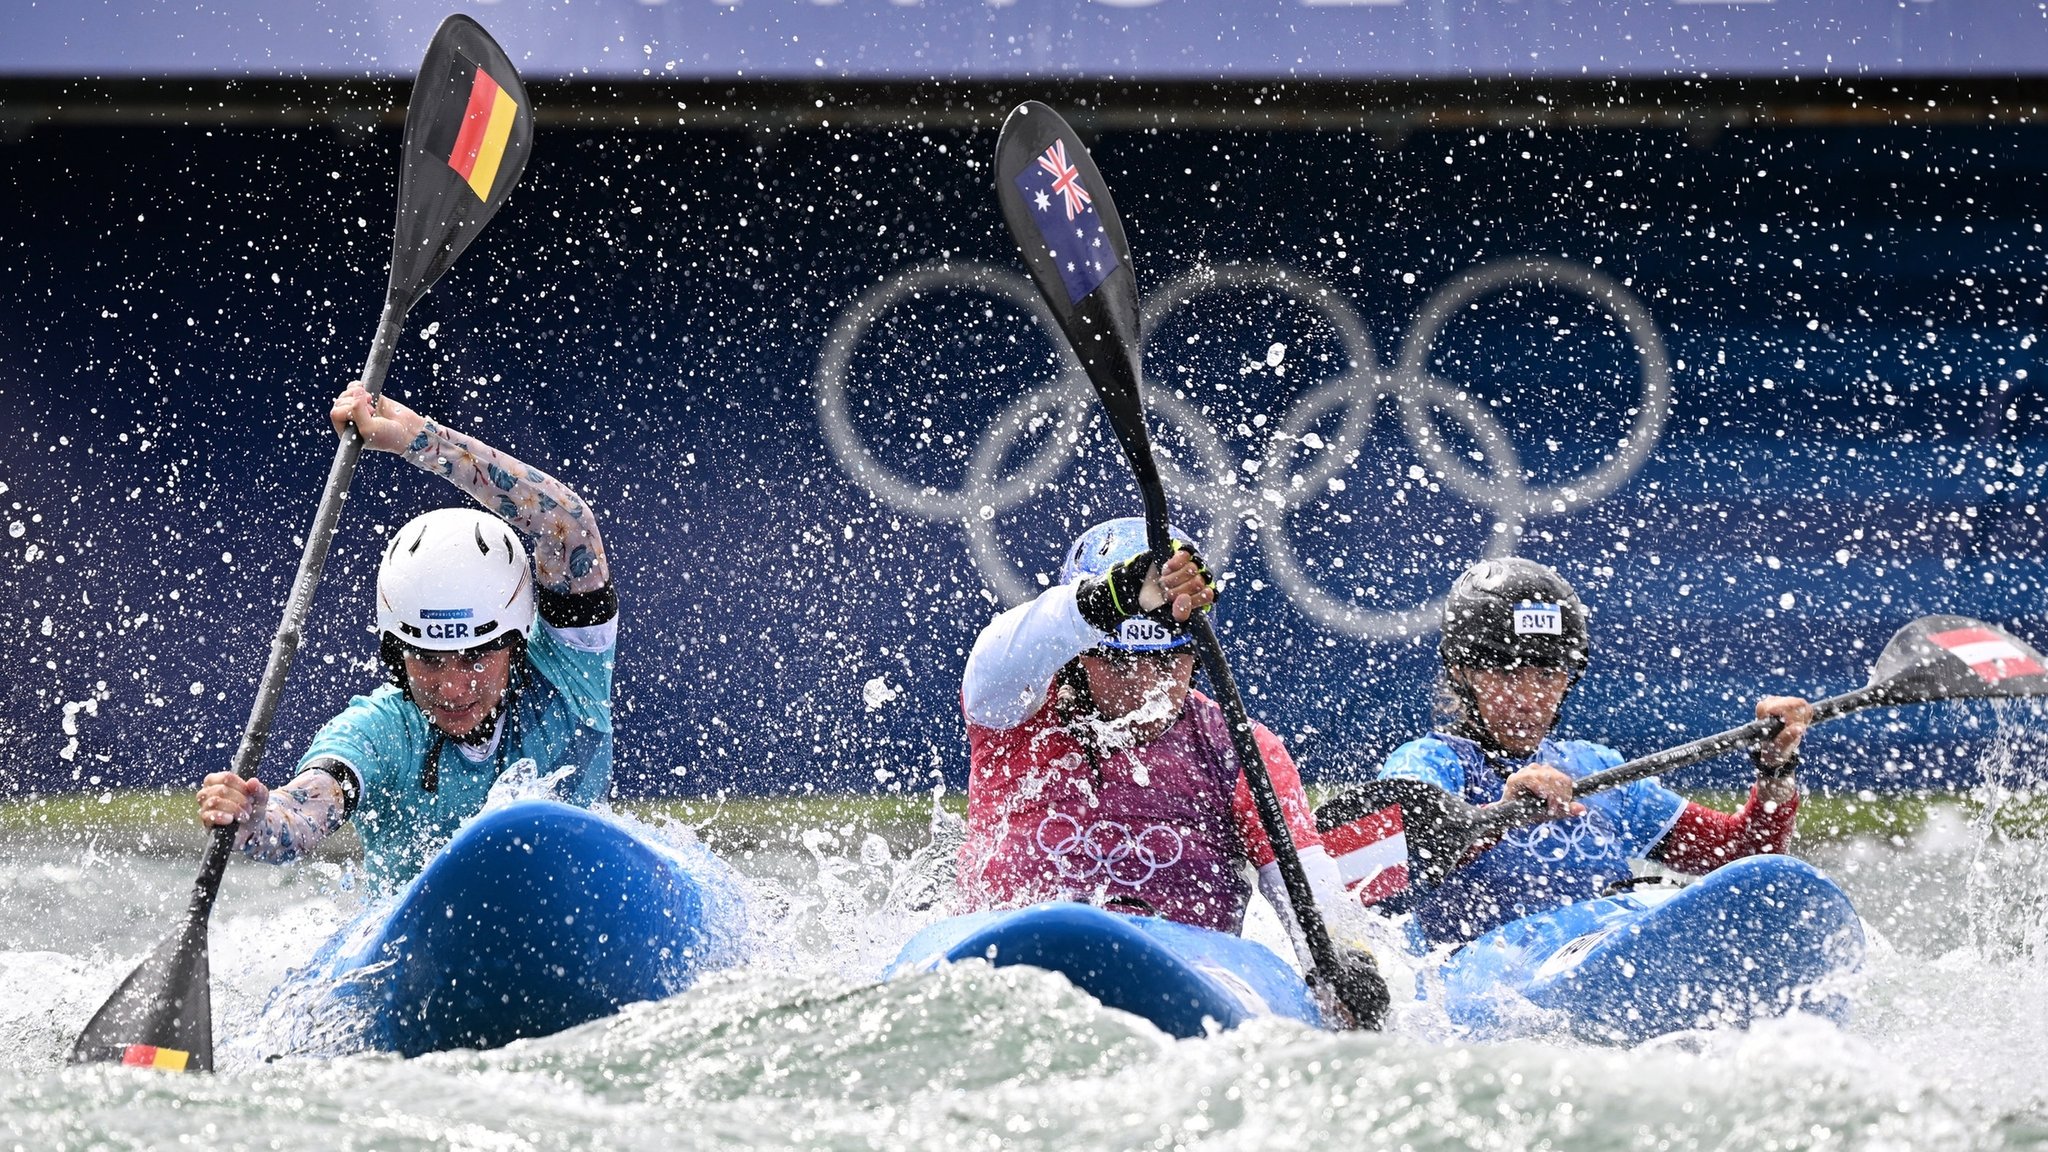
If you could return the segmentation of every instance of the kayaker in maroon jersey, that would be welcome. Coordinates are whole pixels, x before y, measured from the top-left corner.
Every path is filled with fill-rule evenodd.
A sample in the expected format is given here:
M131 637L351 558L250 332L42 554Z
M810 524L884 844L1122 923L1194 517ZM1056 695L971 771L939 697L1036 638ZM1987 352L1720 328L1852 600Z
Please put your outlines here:
M1182 534L1165 566L1148 558L1144 521L1130 517L1097 525L1074 542L1056 585L1033 600L1001 614L980 634L968 659L962 692L972 760L966 840L959 854L958 893L971 908L1016 906L1044 900L1075 900L1237 934L1241 930L1254 881L1291 928L1293 919L1275 856L1260 823L1219 706L1189 686L1196 658L1184 622L1215 604L1218 587ZM1257 724L1253 729L1303 863L1327 915L1345 894L1320 840L1294 765L1278 735Z

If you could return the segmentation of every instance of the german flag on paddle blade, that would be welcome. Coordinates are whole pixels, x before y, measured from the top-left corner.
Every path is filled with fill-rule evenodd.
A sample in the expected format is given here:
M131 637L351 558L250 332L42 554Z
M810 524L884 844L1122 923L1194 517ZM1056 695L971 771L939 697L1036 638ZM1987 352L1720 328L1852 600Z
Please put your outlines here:
M463 179L479 200L489 200L505 157L507 145L521 109L515 97L485 68L459 51L448 54L449 73L444 82L460 103L460 115L438 117L425 142L427 151L446 160L447 165ZM457 103L450 100L451 112Z
M123 1066L146 1067L169 1071L186 1071L191 1055L184 1051L147 1045L135 1044L129 1046L123 1051L121 1062Z
M472 19L455 13L444 20L423 58L407 109L404 152L391 272L392 298L408 306L444 273L514 190L533 144L534 110L517 71L501 47Z

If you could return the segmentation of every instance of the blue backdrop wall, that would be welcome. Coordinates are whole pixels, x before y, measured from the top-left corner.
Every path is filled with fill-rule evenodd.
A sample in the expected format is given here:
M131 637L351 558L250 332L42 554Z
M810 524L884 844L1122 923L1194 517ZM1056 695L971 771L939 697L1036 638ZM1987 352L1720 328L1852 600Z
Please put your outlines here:
M1637 0L1440 0L1429 3L1331 3L1326 0L1048 0L932 3L739 3L735 0L488 0L473 6L527 78L934 79L1055 77L1333 79L1343 77L1586 77L2040 75L2048 42L2048 12L2037 6L1929 0L1881 5L1859 0L1801 0L1800 4L1647 4ZM0 74L75 77L394 76L408 74L447 8L425 0L214 0L203 7L166 7L151 0L99 0L91 6L17 3L0 10Z
M1112 131L1094 149L1131 229L1151 323L1147 368L1179 513L1231 578L1221 626L1252 704L1324 779L1359 773L1429 720L1432 598L1476 554L1514 550L1559 566L1595 605L1596 657L1567 723L1637 753L1742 720L1759 691L1851 688L1894 628L1925 612L1962 611L2047 640L2041 612L2043 169L2048 133L2014 125L1726 131L1480 128L1387 139L1365 132ZM606 132L546 127L513 203L414 313L389 383L395 395L562 474L601 510L627 608L619 665L621 791L916 789L965 781L957 678L973 634L1003 603L1039 589L1074 532L1136 504L1117 455L1033 302L988 190L993 131ZM333 446L324 403L359 366L382 293L398 134L384 129L71 126L0 140L0 268L0 595L0 771L10 792L188 781L225 763L258 675ZM369 589L383 534L454 490L385 456L360 471L270 752L277 779L323 717L376 680ZM1945 787L1971 780L1984 711L1847 720L1815 743L1813 779L1852 786Z

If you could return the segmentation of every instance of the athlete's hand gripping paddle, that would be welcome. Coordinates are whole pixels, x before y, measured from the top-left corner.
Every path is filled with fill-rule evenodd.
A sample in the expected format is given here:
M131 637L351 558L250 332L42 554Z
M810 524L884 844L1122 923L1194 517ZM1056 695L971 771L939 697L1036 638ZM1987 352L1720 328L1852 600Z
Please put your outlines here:
M1897 631L1880 654L1864 687L1814 703L1814 724L1867 708L1960 699L2001 699L2048 696L2048 659L2001 627L1967 617L1942 615L1918 618ZM1477 807L1428 783L1411 780L1378 780L1348 791L1318 808L1318 823L1326 831L1338 830L1397 808L1407 843L1411 883L1426 889L1440 882L1475 845L1489 842L1510 828L1540 819L1542 802L1504 802ZM1767 717L1580 778L1574 782L1574 796L1584 796L1763 743L1778 733L1779 721Z
M456 14L443 22L423 58L408 106L391 269L385 301L361 378L373 396L379 394L407 312L453 263L511 194L531 150L534 117L521 80L504 52L474 20ZM72 1063L110 1062L210 1072L213 1064L207 926L237 830L231 826L215 830L182 925L124 981L87 1025L70 1054ZM291 660L296 652L363 442L350 428L337 449L232 767L243 777L254 776L260 763Z
M1152 555L1162 564L1170 553L1166 499L1151 449L1140 397L1140 332L1137 290L1130 248L1107 186L1077 134L1058 114L1042 103L1026 102L1010 112L996 148L995 186L1008 228L1099 397L1140 489ZM1376 972L1361 970L1335 948L1314 898L1222 648L1206 615L1198 613L1190 622L1203 665L1230 727L1233 745L1286 886L1290 904L1309 953L1311 981L1330 989L1358 1024L1376 1028L1388 1004L1386 988Z

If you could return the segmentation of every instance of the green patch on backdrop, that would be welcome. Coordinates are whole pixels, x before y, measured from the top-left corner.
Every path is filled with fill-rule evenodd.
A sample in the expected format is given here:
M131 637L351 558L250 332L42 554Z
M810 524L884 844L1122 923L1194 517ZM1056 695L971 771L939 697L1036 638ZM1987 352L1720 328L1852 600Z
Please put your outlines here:
M894 848L912 849L925 843L935 801L927 794L910 795L818 795L803 797L716 797L645 799L619 802L617 809L653 825L671 821L689 827L716 851L736 852L801 843L806 832L825 831L843 842L871 832L880 835ZM151 789L59 794L0 804L0 837L72 838L138 846L148 851L197 854L205 848L206 834L196 821L196 805L191 791ZM354 849L354 836L346 830L320 849L320 856L344 854ZM938 802L949 813L965 812L965 794L950 794Z
M843 844L867 832L880 835L894 848L910 850L924 843L935 805L929 794L641 799L619 802L618 809L650 823L673 822L687 826L715 850L734 852L801 844L806 833L825 832ZM0 804L0 837L63 837L127 843L166 853L202 850L206 836L196 823L190 791L116 790L96 793L68 793ZM1971 797L1812 793L1802 801L1797 841L1811 844L1859 838L1901 842L1916 838L1937 808L1955 807L1973 820L1984 811L1982 801ZM2006 836L2030 838L2048 837L2048 794L2013 793L2001 799L1992 819ZM1692 792L1688 798L1728 811L1739 807L1746 795L1730 792ZM939 808L956 815L965 811L965 794L950 793L937 802ZM352 847L353 837L344 833L336 850Z

